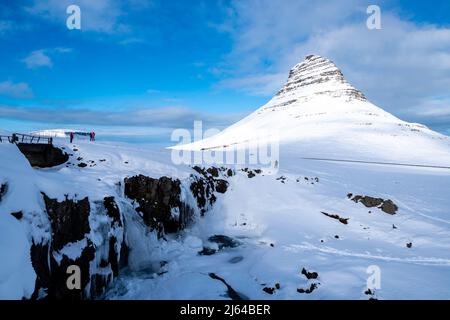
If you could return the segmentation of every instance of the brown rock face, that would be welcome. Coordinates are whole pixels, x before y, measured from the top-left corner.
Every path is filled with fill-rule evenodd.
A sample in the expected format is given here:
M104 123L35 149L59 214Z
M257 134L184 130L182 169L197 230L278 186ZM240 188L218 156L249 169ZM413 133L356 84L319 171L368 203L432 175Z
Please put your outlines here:
M88 197L81 200L66 199L60 203L57 199L52 199L43 193L44 201L52 232L51 239L40 243L32 243L30 255L32 264L37 276L35 290L31 299L72 300L79 300L100 297L111 282L119 273L120 260L127 257L123 256L126 252L123 236L123 225L119 208L112 197L108 197L100 202L96 202L92 209ZM67 272L68 267L74 265L79 268L81 277L81 288L70 290L66 284L69 276ZM91 226L89 222L90 215L100 216L106 215L112 219L99 219L100 224ZM64 250L69 245L79 246L79 254L69 257ZM96 243L91 241L89 236L93 231L96 236ZM105 257L104 252L108 253Z
M90 210L90 205L87 197L79 201L67 199L62 202L58 202L57 199L51 199L44 194L43 196L47 212L51 223L52 235L52 248L58 251L64 247L68 243L75 242L84 239L85 235L90 232L89 220Z
M190 220L193 214L193 210L186 204L181 201L181 184L180 180L163 177L156 179L140 175L125 179L125 195L129 198L136 201L139 205L137 211L142 213L144 222L150 227L157 230L162 237L163 232L173 233L178 231L185 227Z
M385 200L381 198L373 198L375 197L357 195L352 198L351 199L352 194L349 194L349 198L353 201L357 203L359 202L361 203L368 208L376 207L380 209L384 212L392 215L396 214L398 210L398 207L391 199Z
M49 144L31 144L19 143L17 146L27 159L32 167L36 167L43 168L47 168L60 165L68 161L69 157L67 153L64 152L60 149Z
M214 203L216 202L217 198L214 194L215 192L224 194L228 188L228 181L219 178L220 174L226 177L229 177L233 175L233 171L230 169L213 167L206 169L196 166L192 168L199 174L197 175L191 175L191 181L190 189L193 195L197 202L197 205L202 215L211 208Z

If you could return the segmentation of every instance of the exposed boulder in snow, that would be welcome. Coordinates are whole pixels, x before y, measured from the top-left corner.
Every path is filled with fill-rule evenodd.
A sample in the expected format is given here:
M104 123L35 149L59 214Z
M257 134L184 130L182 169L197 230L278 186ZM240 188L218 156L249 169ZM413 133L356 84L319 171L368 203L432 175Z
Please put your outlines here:
M183 229L192 218L194 211L188 204L183 201L182 187L180 180L167 177L162 177L157 179L141 175L132 177L125 178L125 195L129 198L136 201L140 205L136 210L142 213L145 224L158 231L159 236L162 236L164 232L173 233Z
M10 214L18 220L21 220L23 217L23 212L21 211L17 211L19 212L13 212Z
M376 198L368 196L355 195L355 196L351 198L351 200L357 203L361 203L368 208L376 207L380 209L384 212L392 215L396 214L398 210L398 207L391 199L385 200L381 198Z
M47 168L57 166L62 164L68 161L69 155L58 148L50 144L27 144L19 143L17 146L27 159L32 167Z
M233 248L237 247L242 244L237 240L227 236L223 235L215 235L210 237L207 239L211 242L217 243L220 250L224 248Z
M307 271L304 267L301 272L301 274L305 276L308 280L313 279L317 279L318 277L318 273L316 272L311 272Z

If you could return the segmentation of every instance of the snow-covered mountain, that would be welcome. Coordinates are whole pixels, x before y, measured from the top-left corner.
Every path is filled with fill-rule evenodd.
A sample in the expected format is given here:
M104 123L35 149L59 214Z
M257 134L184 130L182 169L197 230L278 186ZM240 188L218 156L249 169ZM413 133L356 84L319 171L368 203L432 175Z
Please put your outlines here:
M315 55L310 55L302 62L293 67L286 83L269 102L245 118L224 130L218 135L190 144L174 147L178 149L196 150L237 148L246 146L252 142L262 143L275 139L281 144L289 144L299 150L299 155L306 157L339 157L343 159L397 161L410 163L441 164L450 163L450 141L448 137L435 132L422 125L403 121L368 101L365 95L348 83L341 72L331 60Z
M56 137L63 138L67 137L72 130L66 129L50 129L48 130L41 130L30 132L30 134L35 135L46 137Z
M49 129L45 130L41 130L35 131L30 132L30 134L39 136L44 137L50 137L65 138L69 136L71 132L78 136L86 136L90 133L89 132L72 129Z

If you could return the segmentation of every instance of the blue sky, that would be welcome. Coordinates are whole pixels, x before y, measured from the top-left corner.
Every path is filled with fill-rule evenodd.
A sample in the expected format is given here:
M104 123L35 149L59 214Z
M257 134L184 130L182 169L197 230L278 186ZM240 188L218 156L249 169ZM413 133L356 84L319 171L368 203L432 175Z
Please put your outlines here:
M336 62L351 83L361 90L375 103L405 120L421 122L441 132L450 134L450 2L445 0L428 4L423 1L361 1L352 0L324 1L280 0L214 1L76 0L22 1L0 3L0 128L16 131L61 127L92 128L100 131L135 132L137 136L152 136L150 140L169 139L172 128L191 127L193 119L204 120L207 125L221 128L234 122L266 102L284 82L290 68L309 53L322 54ZM382 30L368 30L365 26L368 4L378 4L382 11ZM67 30L66 25L66 6L76 3L81 9L81 30Z

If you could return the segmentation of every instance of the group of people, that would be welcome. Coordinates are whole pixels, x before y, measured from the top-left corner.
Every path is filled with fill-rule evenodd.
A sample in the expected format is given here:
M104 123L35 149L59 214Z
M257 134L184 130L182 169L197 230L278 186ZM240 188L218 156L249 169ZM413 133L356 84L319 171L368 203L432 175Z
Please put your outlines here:
M95 132L91 132L89 133L90 141L95 141ZM70 138L70 143L72 143L74 138L75 134L74 132L70 132L69 136Z

